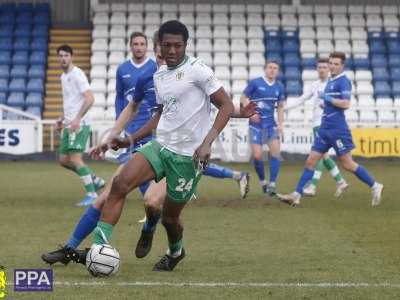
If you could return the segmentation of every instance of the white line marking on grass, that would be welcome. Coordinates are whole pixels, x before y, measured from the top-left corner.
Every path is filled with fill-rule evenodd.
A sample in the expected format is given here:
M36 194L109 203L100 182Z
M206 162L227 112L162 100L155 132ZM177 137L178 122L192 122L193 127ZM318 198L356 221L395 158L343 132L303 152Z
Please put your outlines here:
M95 287L110 286L122 286L145 287L181 287L204 288L222 287L223 288L278 288L396 288L400 288L400 283L365 283L341 282L331 283L327 282L317 283L289 283L267 282L254 283L226 282L142 282L138 281L134 282L118 282L96 281L83 281L79 282L61 281L54 281L54 286L64 286L68 287L79 286L91 286ZM7 285L14 285L14 282L7 282Z

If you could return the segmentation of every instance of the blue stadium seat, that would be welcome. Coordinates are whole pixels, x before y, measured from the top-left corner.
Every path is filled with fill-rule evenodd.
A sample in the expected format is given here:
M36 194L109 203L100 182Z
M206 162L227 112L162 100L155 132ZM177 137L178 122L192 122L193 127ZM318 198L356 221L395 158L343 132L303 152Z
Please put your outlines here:
M382 31L369 31L367 35L368 36L368 40L373 41L379 40L383 40L385 36L384 32Z
M284 40L293 40L298 41L299 34L298 31L288 30L283 30L281 33L281 38Z
M7 94L2 92L0 92L0 104L4 104L3 105L7 104Z
M0 28L0 38L12 38L13 36L13 25L2 25Z
M0 24L14 24L15 22L15 13L11 12L4 12L0 14Z
M34 8L34 12L36 13L41 12L45 12L50 13L50 4L48 3L43 2L41 3L36 3L35 7Z
M400 54L400 41L398 40L389 40L387 41L387 45L388 53L391 54Z
M27 85L26 91L29 93L34 92L39 93L43 93L44 91L44 87L43 80L41 79L30 79Z
M31 12L22 12L24 13L19 13L16 18L16 23L19 24L26 24L31 25L33 22L33 16Z
M34 15L33 22L38 25L49 25L50 23L50 17L48 13L38 13Z
M400 67L400 54L390 54L388 57L388 63L390 67Z
M390 31L385 31L384 34L384 38L387 40L395 39L393 40L395 40L400 38L399 34L398 32Z
M26 106L29 107L42 107L43 105L43 97L41 93L30 93L27 95L26 102Z
M29 68L28 76L31 78L35 78L44 79L45 77L45 72L46 74L45 67L42 65L34 65Z
M400 96L400 81L393 81L392 84L392 94L394 98L399 98Z
M28 77L27 66L28 65L14 65L11 70L10 78L20 78L25 79Z
M285 90L286 96L298 96L302 94L302 86L301 81L296 81L288 80L290 81L286 81L286 92Z
M16 7L18 12L21 13L31 12L32 13L34 8L33 4L28 2L24 3L19 3L17 7Z
M13 79L10 81L9 88L9 92L11 93L15 92L19 92L24 93L26 90L26 81L23 79Z
M49 36L48 30L48 26L46 25L35 25L32 30L32 35L34 38L39 37L48 39L48 34Z
M16 92L10 93L7 100L7 105L14 107L18 107L23 108L25 104L24 93Z
M378 81L374 83L374 92L375 98L384 97L391 97L392 95L392 91L390 86L388 82L382 81Z
M294 40L290 39L288 40L284 40L283 43L283 52L286 53L298 53L299 51L299 44L297 40Z
M0 65L0 78L4 79L8 79L10 76L10 69L9 65L5 65L7 64L3 65Z
M265 48L267 52L281 52L282 48L281 41L278 39L269 39L265 40Z
M381 54L376 54L371 57L371 66L372 68L383 67L387 67L387 60L385 55Z
M287 67L289 68L285 68L285 72L284 73L286 82L287 81L291 81L295 80L297 81L301 80L301 73L299 69L300 68L294 67Z
M41 109L40 107L32 106L28 106L26 110L26 112L34 115L38 117L39 118L43 117L41 115Z
M47 51L48 47L48 43L46 38L40 37L36 38L34 38L31 43L30 46L31 51Z
M16 51L13 56L12 59L13 64L16 65L25 65L29 64L28 53L28 51Z
M386 68L373 68L372 72L373 74L373 80L376 81L388 81L389 79L389 73Z
M267 30L269 31L265 31L265 36L264 34L265 39L281 39L281 32L276 30Z
M10 65L12 62L11 56L11 52L9 51L0 51L0 64L3 65Z
M345 69L348 70L353 70L354 68L354 62L353 58L349 57L347 59L346 57L345 64Z
M45 65L46 63L46 52L42 51L33 51L30 57L30 64L33 65Z
M390 76L392 81L400 81L400 67L394 67L396 68L391 68L390 71Z
M8 91L8 79L0 79L0 93L7 93Z
M354 58L353 61L353 66L355 70L369 70L370 68L370 62L368 58Z
M13 45L14 51L21 51L28 50L30 45L30 39L28 38L16 38Z
M266 57L265 55L267 62L268 60L277 61L281 66L282 62L282 57L280 53L278 52L270 52L266 54Z
M288 67L300 67L301 63L301 61L299 55L296 53L287 53L289 54L285 54L284 57L283 64L285 68Z
M0 51L12 51L13 49L13 47L12 38L0 38Z
M31 33L32 29L31 25L23 24L24 25L19 25L15 28L14 35L15 36L22 37L26 37L30 38L31 37Z
M4 3L0 5L0 11L5 12L10 12L15 13L16 11L16 3L12 2L7 2L9 3Z
M369 43L369 50L371 54L383 54L386 52L386 48L384 43L383 40L371 40Z
M305 69L315 69L316 67L316 58L303 58L301 63L304 70Z

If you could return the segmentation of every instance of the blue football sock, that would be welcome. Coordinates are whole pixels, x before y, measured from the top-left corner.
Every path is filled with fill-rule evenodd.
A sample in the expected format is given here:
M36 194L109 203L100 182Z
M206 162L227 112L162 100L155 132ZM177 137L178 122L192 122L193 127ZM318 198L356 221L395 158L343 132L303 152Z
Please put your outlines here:
M95 229L98 221L100 217L101 211L94 207L90 206L81 217L81 218L77 224L73 233L70 239L67 243L68 246L74 249L78 247L81 242Z
M279 173L280 167L280 159L276 157L272 156L269 161L270 177L270 182L276 182Z
M375 181L374 179L363 166L359 165L354 173L361 181L365 183L370 187L371 187L374 185Z
M154 231L159 220L161 215L160 214L156 214L146 218L146 221L143 226L142 231L147 232L152 232Z
M314 170L310 170L312 169L305 168L301 177L296 188L296 192L297 192L302 195L303 194L303 190L306 184L311 180L312 180L314 174Z
M143 196L144 196L144 195L149 187L150 183L149 181L142 183L139 187L139 189Z
M258 160L254 159L253 162L256 172L260 180L260 181L264 181L265 179L264 162L262 160Z
M233 174L234 174L233 170L211 163L205 169L203 173L203 175L209 176L217 178L233 178Z

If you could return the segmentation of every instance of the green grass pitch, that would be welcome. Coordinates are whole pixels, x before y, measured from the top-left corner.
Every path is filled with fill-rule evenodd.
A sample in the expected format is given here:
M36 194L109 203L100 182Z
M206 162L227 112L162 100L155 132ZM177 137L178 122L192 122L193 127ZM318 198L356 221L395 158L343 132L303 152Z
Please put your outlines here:
M121 271L112 278L93 279L81 265L71 264L66 267L59 265L53 267L56 284L53 292L15 293L12 286L8 285L6 299L379 299L400 299L400 191L398 162L373 162L364 164L385 185L384 198L380 207L372 208L370 191L351 174L344 174L351 187L341 199L334 199L335 184L328 174L324 173L317 198L304 198L302 207L292 208L263 196L251 164L237 164L228 166L251 171L251 190L246 200L240 200L236 182L203 177L199 187L198 200L189 204L183 212L183 220L185 225L184 240L187 256L172 273L156 273L150 270L166 249L166 236L162 226L158 227L152 250L148 257L138 261L132 252L141 228L137 221L144 216L141 198L137 192L132 193L127 200L121 220L115 229L111 242L120 252L122 259ZM55 248L66 240L84 209L73 206L84 194L78 177L53 163L13 162L0 162L0 264L6 267L7 281L13 281L13 268L47 268L40 258L41 253ZM303 167L303 162L283 162L278 189L282 192L292 192ZM108 179L117 166L109 163L89 163L98 174ZM90 246L90 236L82 246ZM148 286L139 282L148 282Z

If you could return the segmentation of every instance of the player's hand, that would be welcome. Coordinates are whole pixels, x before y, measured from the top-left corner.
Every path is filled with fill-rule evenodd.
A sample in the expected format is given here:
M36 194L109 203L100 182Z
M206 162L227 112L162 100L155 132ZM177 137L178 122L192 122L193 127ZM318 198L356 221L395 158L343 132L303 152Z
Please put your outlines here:
M61 131L63 127L63 122L64 118L60 117L62 118L57 119L55 124L55 128L57 131Z
M249 102L248 104L244 106L240 105L240 112L242 117L247 118L248 118L256 114L256 112L257 104L254 102Z
M104 159L104 154L109 148L107 143L103 143L89 150L89 154L93 159L97 160L101 159Z
M319 95L319 99L320 97L324 102L328 102L331 103L334 99L333 97L324 93L322 93Z
M255 123L259 123L261 122L260 115L257 113L256 113L249 118L251 122Z
M209 160L211 155L211 146L209 143L205 143L203 142L196 150L193 156L194 161L204 169L208 163Z
M80 119L75 119L70 123L69 127L71 131L71 132L75 132L79 131L80 125Z

